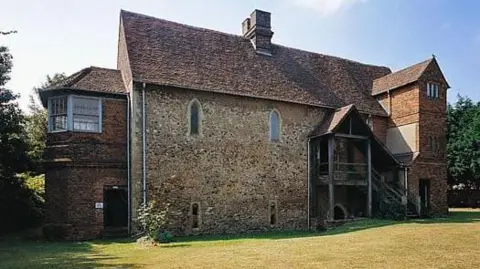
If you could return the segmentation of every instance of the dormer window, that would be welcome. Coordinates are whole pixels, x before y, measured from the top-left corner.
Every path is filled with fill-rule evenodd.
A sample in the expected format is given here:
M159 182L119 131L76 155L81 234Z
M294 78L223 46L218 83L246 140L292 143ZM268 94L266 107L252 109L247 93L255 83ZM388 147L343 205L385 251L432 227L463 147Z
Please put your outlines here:
M427 83L427 97L434 99L436 99L440 97L439 90L439 85L434 83Z
M53 97L48 100L48 128L49 132L71 131L80 132L91 132L100 133L102 129L101 121L102 123L102 103L100 98L76 96L68 95L70 96Z

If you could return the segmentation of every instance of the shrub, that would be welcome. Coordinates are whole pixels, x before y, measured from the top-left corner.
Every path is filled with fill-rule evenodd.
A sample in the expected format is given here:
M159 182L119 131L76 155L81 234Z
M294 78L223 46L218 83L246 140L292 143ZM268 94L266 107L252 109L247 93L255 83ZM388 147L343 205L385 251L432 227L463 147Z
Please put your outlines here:
M29 228L37 227L43 222L44 216L44 181L43 176L39 176L33 177L27 174L17 174L13 178L5 179L0 177L0 215L4 217L0 223L0 234L18 231Z
M162 206L158 206L155 201L151 201L146 205L142 205L138 210L138 216L136 220L138 225L142 228L145 233L146 237L150 240L157 242L163 243L167 243L171 241L172 235L166 230L169 222L168 217L169 208L169 204L165 204Z
M377 218L393 220L402 220L406 218L405 206L401 204L384 201L380 201L379 208L377 214Z
M62 224L48 224L43 226L43 235L46 240L51 241L59 241L64 240L68 233L69 228L68 225Z

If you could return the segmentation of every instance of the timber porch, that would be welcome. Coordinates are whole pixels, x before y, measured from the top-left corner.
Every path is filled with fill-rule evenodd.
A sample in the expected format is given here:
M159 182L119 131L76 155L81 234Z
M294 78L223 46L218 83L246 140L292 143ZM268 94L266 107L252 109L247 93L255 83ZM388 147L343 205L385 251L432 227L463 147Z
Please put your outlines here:
M408 191L402 186L407 186L406 179L399 176L405 174L405 170L382 143L376 138L368 125L354 106L348 106L335 111L325 122L321 123L311 135L308 142L309 152L309 215L311 219L331 221L371 217L375 215L381 202L391 205L395 204L404 206L405 212L409 212L409 205L414 212L418 208L409 198Z

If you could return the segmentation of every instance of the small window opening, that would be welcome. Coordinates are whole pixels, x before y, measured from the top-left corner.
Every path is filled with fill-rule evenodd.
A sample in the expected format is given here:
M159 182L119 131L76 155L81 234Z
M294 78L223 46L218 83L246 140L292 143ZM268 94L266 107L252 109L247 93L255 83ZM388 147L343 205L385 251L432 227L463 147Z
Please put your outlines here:
M427 97L428 97L436 99L440 98L440 88L438 84L431 83L427 83Z
M270 204L270 225L276 225L277 223L277 210L276 203L275 201L271 201Z
M201 117L200 119L201 113L201 108L199 102L195 100L191 102L189 110L190 114L189 116L190 130L190 135L199 135L201 126L200 127L201 121L200 123Z
M199 204L197 203L193 203L191 206L192 224L192 228L199 228Z
M270 141L274 142L278 142L280 139L280 116L278 112L276 111L272 111L270 115Z

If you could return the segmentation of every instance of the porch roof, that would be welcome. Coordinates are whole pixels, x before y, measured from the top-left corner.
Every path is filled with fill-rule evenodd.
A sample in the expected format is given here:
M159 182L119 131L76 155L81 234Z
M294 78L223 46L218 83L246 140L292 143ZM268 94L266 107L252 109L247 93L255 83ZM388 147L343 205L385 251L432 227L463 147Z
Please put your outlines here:
M315 129L310 134L310 138L313 138L328 135L342 134L342 127L344 123L350 116L356 128L356 132L354 136L359 135L371 140L372 162L377 170L382 170L383 167L400 166L401 164L399 161L390 151L374 134L354 105L349 105L333 111L330 115L326 116L323 121L319 123Z

